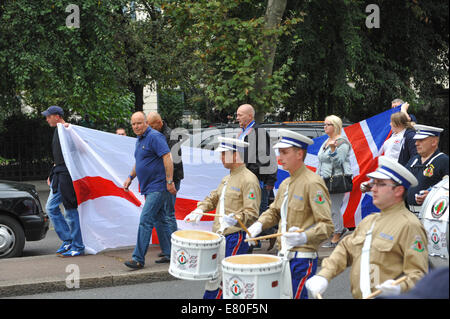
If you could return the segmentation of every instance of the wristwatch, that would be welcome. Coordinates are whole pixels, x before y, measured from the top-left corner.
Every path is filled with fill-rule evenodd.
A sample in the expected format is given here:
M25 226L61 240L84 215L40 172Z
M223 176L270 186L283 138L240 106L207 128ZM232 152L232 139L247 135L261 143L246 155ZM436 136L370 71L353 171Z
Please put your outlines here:
M169 180L168 179L167 184L169 184L169 185L173 183L173 180Z

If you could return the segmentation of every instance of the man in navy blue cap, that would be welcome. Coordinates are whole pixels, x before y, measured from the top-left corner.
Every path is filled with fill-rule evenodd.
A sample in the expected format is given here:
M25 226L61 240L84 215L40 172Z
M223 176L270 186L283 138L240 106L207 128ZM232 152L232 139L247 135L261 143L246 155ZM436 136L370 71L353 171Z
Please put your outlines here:
M79 217L77 209L78 205L76 196L71 177L65 163L60 144L58 132L58 127L54 132L52 143L52 150L54 162L48 181L50 188L50 192L46 206L46 210L49 215L58 236L63 242L61 246L56 252L60 257L71 257L83 255L85 247L82 240ZM50 106L46 111L42 112L46 119L50 127L57 127L57 123L68 125L63 119L64 113L62 108L58 106ZM58 206L62 203L65 209L65 218Z

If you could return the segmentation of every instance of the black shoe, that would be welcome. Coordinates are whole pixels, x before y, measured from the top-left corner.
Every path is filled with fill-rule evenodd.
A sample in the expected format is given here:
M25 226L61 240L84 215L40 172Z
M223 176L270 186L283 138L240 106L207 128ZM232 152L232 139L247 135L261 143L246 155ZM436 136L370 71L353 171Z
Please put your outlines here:
M158 255L158 257L163 257L166 255L163 253L161 251Z
M125 265L130 268L135 269L141 269L145 266L144 265L138 262L133 260L129 260L129 261L124 262L124 266Z
M170 259L164 255L161 259L157 260L155 260L155 263L169 263L170 261Z

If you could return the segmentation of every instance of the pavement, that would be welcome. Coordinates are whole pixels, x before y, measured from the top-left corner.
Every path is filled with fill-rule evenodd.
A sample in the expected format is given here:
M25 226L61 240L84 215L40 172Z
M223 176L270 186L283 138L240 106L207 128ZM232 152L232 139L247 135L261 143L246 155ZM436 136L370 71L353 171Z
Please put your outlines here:
M76 288L84 289L116 286L173 280L177 279L168 273L169 264L156 264L157 256L160 251L159 246L153 245L147 251L145 267L138 270L132 270L126 267L123 263L131 258L133 247L129 247L120 249L106 250L95 255L91 255L63 258L56 255L49 255L4 259L0 259L0 298L7 297L70 290ZM253 253L257 254L264 253L275 254L275 249L267 252L267 239L263 244L261 249L255 249ZM322 259L330 255L332 249L320 248L319 253L319 266Z
M0 259L0 298L23 295L27 295L68 290L76 288L84 289L116 286L172 280L177 279L168 273L169 264L156 264L160 250L159 245L150 245L146 257L146 263L143 269L131 270L122 263L131 258L134 247L127 247L119 249L112 249L103 251L95 255L63 258L56 255L46 255L5 259ZM257 254L264 253L275 254L275 249L267 251L269 241L264 240L261 249L255 249L253 253ZM329 248L319 248L319 266L322 259L329 256L333 250ZM44 190L48 193L48 187L42 182L34 182L39 190ZM41 202L45 205L42 197Z

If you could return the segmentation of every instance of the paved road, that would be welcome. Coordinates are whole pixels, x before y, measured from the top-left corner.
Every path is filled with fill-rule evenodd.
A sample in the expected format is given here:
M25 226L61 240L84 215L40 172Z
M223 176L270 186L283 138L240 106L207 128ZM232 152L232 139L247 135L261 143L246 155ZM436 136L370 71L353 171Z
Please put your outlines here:
M173 280L169 281L150 283L131 285L89 289L76 289L69 291L20 296L13 297L4 299L100 299L202 299L205 283L204 281ZM333 280L331 282L327 290L323 296L326 299L352 299L349 282L349 269L348 269Z
M50 228L45 238L39 241L30 241L25 243L25 245L22 257L38 256L55 254L55 252L61 244L61 242L54 230L52 225L50 225Z

